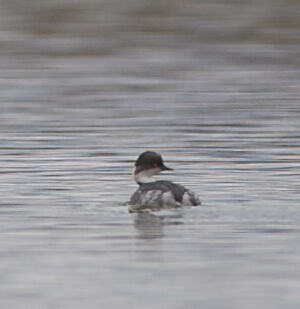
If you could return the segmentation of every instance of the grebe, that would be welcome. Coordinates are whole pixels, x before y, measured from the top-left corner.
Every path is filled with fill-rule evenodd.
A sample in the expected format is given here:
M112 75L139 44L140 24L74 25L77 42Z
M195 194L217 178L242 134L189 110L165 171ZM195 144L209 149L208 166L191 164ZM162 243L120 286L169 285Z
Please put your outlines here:
M195 206L202 205L197 195L183 186L170 181L162 180L155 181L152 176L160 173L160 172L172 169L165 166L162 158L158 153L151 151L144 151L138 158L135 163L133 174L134 179L139 186L135 193L131 197L129 204L129 212L137 212L145 209L158 210L166 208L171 208L183 206Z

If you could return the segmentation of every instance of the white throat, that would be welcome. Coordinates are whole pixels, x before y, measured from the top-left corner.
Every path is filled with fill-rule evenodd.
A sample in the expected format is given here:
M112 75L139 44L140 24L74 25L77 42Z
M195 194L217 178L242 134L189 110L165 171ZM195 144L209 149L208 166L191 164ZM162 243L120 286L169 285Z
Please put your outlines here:
M147 170L142 171L138 173L135 173L135 169L134 167L133 174L134 180L138 183L147 183L152 182L155 180L151 177L154 175L159 174L161 170L159 168L155 168Z

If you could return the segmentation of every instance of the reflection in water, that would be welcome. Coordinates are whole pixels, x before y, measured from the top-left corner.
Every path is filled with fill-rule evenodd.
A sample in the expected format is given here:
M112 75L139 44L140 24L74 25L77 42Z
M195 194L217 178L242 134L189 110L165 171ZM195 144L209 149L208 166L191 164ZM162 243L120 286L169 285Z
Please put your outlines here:
M158 238L162 238L163 236L164 219L162 217L158 217L150 213L146 212L142 213L138 213L134 215L134 225L137 232L137 237L140 238L151 239Z
M164 234L163 230L165 225L178 225L183 224L183 212L179 210L167 210L154 213L148 212L142 212L134 214L134 225L138 234L137 235L138 238L143 238L147 239L156 238L163 238Z

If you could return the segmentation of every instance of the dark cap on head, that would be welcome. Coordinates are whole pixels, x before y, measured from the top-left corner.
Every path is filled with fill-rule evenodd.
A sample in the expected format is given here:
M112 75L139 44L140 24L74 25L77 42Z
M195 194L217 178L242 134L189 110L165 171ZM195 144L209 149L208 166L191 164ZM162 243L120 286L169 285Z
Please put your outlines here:
M157 153L152 151L145 151L139 156L135 163L135 166L141 170L146 170L155 168L159 168L161 171L168 170L172 170L172 169L167 167L164 165L162 157Z

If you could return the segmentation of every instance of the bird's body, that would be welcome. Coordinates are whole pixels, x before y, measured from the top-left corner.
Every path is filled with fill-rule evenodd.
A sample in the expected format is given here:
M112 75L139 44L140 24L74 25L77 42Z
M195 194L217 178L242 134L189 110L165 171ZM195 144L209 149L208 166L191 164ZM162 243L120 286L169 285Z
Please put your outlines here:
M201 203L197 195L183 186L169 181L162 180L154 181L151 176L159 173L164 170L172 170L164 165L161 156L154 152L148 151L140 155L135 164L135 168L133 173L135 181L140 186L132 196L129 202L129 211L133 212L145 209L158 210L166 208L171 208L185 206L199 206Z

